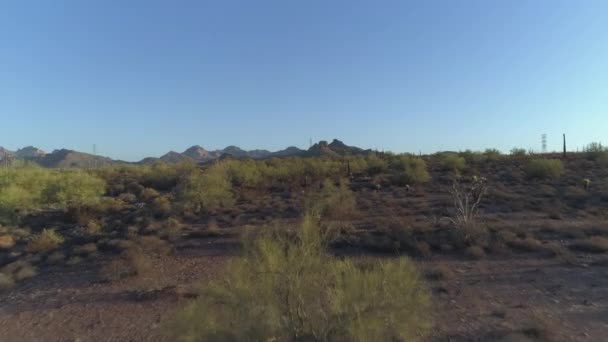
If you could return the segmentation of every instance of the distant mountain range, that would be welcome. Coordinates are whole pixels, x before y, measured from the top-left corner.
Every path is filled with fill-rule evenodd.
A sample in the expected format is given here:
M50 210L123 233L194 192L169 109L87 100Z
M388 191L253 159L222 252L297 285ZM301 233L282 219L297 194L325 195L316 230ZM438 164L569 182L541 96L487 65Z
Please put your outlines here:
M40 149L30 146L12 152L0 146L0 159L24 160L34 162L44 167L57 168L82 168L121 164L150 164L160 161L168 163L175 163L186 160L190 160L199 163L204 163L220 159L231 158L243 159L241 158L261 159L298 156L302 157L313 156L327 156L332 157L348 155L361 155L370 154L372 150L365 150L357 147L349 146L336 139L331 142L321 141L313 145L306 151L293 146L274 152L256 149L247 151L235 146L229 146L223 149L210 151L198 145L193 146L180 153L172 150L159 158L151 157L145 158L138 162L128 162L66 149L56 150L50 153L46 153Z

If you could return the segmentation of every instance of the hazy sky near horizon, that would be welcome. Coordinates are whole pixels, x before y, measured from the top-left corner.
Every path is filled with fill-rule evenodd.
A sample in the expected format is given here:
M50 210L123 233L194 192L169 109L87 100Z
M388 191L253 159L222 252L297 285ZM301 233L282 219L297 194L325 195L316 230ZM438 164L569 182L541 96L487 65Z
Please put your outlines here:
M234 144L246 149L261 148L276 150L292 145L307 149L309 141L339 139L350 145L404 152L497 148L506 151L515 146L540 150L540 134L547 133L549 149L561 149L561 134L566 132L571 150L592 141L608 142L608 1L515 0L477 1L326 1L202 1L42 1L12 0L0 2L0 145L13 150L30 144L48 150L65 147L90 153L95 143L100 154L127 160L161 155L170 150L182 151L195 143L212 150Z

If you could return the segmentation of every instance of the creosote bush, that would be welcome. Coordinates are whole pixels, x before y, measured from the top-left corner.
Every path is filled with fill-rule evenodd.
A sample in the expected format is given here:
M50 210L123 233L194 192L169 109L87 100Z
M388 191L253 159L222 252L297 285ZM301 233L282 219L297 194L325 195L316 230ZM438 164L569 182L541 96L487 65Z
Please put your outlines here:
M556 159L536 159L529 161L525 168L526 175L530 178L543 179L551 179L558 178L564 173L564 169L561 161Z
M325 249L325 234L311 216L307 216L295 234L269 229L245 239L243 256L231 262L225 269L225 273L207 284L196 301L187 306L175 319L170 329L174 339L182 341L410 341L421 340L429 328L430 297L413 264L405 258L372 262L363 267L348 259L341 260L328 255Z
M466 166L466 161L464 157L459 156L455 154L446 154L442 157L441 162L442 168L447 171L453 172L458 174L465 170Z
M329 219L346 219L351 218L357 215L356 202L354 194L348 187L348 181L344 179L339 181L338 185L336 185L330 180L325 180L320 191L312 193L307 200L306 206L322 217Z
M220 163L210 167L203 172L195 169L178 184L176 196L178 204L187 210L198 213L204 210L208 211L217 209L223 207L229 207L233 205L234 201L234 197L232 191L232 186L228 174L227 168L224 164Z
M425 183L430 180L430 176L428 172L426 163L423 159L405 154L393 156L390 162L390 166L393 171L392 178L392 182L396 185L407 185Z
M0 169L0 220L7 222L13 222L21 216L33 210L46 207L59 208L64 208L75 205L88 205L97 202L105 191L105 182L100 178L86 171L80 170L60 170L46 169L28 164L19 164L14 167Z
M39 234L34 236L27 246L27 251L31 253L45 253L53 251L59 247L63 243L64 239L61 235L54 230L50 229L45 229Z

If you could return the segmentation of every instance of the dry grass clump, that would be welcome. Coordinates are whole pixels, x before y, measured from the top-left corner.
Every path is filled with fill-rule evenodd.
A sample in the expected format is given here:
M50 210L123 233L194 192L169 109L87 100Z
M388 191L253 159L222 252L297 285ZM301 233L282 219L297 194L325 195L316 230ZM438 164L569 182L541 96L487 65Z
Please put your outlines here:
M108 263L101 269L100 274L102 279L108 281L116 281L125 278L137 275L142 275L148 272L152 267L152 262L148 256L138 247L134 247L123 252L119 258Z
M594 236L590 238L575 240L569 247L574 250L582 251L592 253L603 253L608 251L608 238L598 236Z
M45 253L50 252L56 249L64 242L64 238L58 233L52 229L44 229L41 233L34 236L32 240L28 244L26 250L31 253Z
M568 264L573 265L577 263L577 259L575 255L571 252L564 246L556 242L552 242L545 245L545 248L550 252L552 256L563 262Z
M0 292L2 292L11 289L15 284L15 282L10 274L0 273Z
M152 204L152 208L153 212L156 217L165 217L171 214L172 210L171 200L170 200L169 196L165 195L153 199Z
M482 247L474 245L469 247L465 250L465 254L470 257L477 260L485 258L486 255L484 250Z
M168 238L169 240L173 240L179 237L185 227L185 225L180 222L177 218L169 217L163 224L162 230L159 236Z
M102 232L102 226L100 222L96 220L90 220L84 229L86 234L90 236L99 236Z
M355 341L422 340L429 327L430 298L413 264L406 259L376 261L363 267L351 260L334 258L326 253L325 234L311 217L307 217L295 234L285 234L285 230L267 230L244 241L244 256L233 261L225 269L225 273L214 279L202 289L200 296L177 316L171 329L175 339L195 341Z
M4 266L0 272L6 276L5 282L10 280L16 282L33 277L37 274L36 268L32 266L29 262L23 259L20 259Z

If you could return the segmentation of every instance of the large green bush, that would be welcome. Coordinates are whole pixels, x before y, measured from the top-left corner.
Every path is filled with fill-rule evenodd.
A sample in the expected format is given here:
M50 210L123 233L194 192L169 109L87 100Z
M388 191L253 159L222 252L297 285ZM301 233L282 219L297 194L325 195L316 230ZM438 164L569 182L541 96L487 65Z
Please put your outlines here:
M243 256L229 263L222 274L205 286L197 300L185 308L176 318L170 330L174 339L182 341L412 341L422 340L430 325L429 316L430 298L413 264L405 258L377 261L363 267L350 260L334 258L326 252L324 235L309 216L294 237L277 230L267 230L254 237L245 240Z
M312 193L307 199L306 207L314 212L324 218L338 220L351 218L357 214L356 201L354 194L348 187L348 181L344 179L340 179L337 186L330 180L325 180L320 191Z
M466 161L464 157L459 156L456 154L449 153L451 154L446 154L442 156L441 161L441 165L444 170L456 173L460 173L466 169Z
M233 205L234 201L231 184L226 165L220 163L212 166L202 172L196 168L178 184L176 191L176 197L179 205L183 208L191 211L197 213L203 210L214 210L223 207L229 207Z
M32 210L45 207L64 208L71 206L82 206L96 203L105 192L105 181L87 171L79 170L66 170L46 169L30 165L0 170L0 216L5 220L14 220L20 215Z
M390 162L390 167L393 173L392 177L393 183L400 185L424 183L428 182L430 180L430 176L428 172L426 163L423 159L405 154L393 156Z
M525 168L526 175L530 178L543 179L547 179L558 178L564 173L564 169L561 161L556 159L536 159L529 161Z

